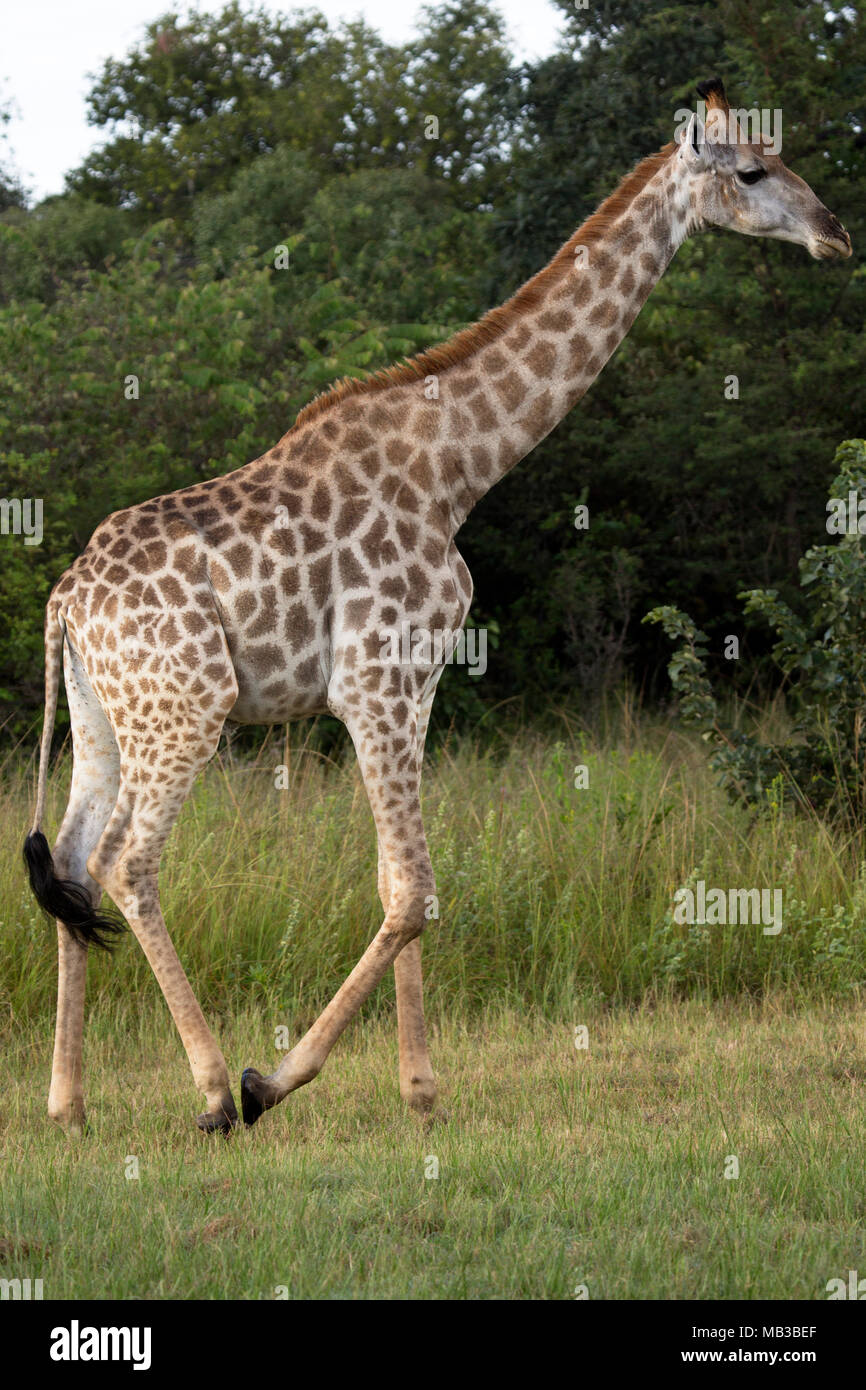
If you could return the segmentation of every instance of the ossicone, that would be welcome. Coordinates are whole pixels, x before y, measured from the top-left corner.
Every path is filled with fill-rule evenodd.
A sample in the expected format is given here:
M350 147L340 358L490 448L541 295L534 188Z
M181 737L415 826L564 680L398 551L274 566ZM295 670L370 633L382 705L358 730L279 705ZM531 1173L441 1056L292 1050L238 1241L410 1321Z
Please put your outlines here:
M698 95L705 100L709 110L717 109L722 111L727 115L729 111L729 105L726 97L723 82L718 76L697 83L697 89Z

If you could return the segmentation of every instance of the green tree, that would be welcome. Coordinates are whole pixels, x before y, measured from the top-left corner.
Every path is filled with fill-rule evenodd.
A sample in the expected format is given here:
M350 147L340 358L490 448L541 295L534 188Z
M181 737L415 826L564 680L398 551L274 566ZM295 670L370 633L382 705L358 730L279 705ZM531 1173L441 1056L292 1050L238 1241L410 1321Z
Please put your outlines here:
M11 208L21 209L26 206L27 194L19 176L12 166L12 162L7 152L0 160L0 215ZM8 134L5 128L13 117L10 102L0 103L0 149L8 139Z
M543 698L550 688L590 693L583 672L598 671L622 616L622 585L597 593L597 571L580 562L591 556L609 566L615 551L628 553L630 620L624 642L639 680L658 689L664 654L656 636L639 627L640 615L653 603L676 602L685 591L700 625L723 632L737 618L731 600L739 587L779 581L795 603L796 561L823 526L822 465L841 433L861 432L866 280L856 258L837 267L817 265L798 247L711 232L683 247L611 363L576 410L471 516L462 543L480 594L496 594L494 611L506 636L497 664L500 694L534 685L533 671L544 671ZM782 0L759 18L743 4L612 0L601 6L559 5L568 19L566 41L556 57L514 74L511 97L518 137L511 180L495 212L497 299L541 264L637 160L673 137L675 110L694 103L696 80L719 71L734 105L782 107L785 161L804 176L850 229L856 251L866 237L865 33L860 13L797 0ZM593 520L589 543L571 530L572 507L585 489ZM741 661L731 679L751 680L755 665ZM725 399L725 379L739 378L739 399ZM752 654L768 651L755 635Z
M316 11L285 16L232 3L217 14L167 14L147 26L144 40L124 59L107 61L89 96L89 121L110 131L112 137L68 177L70 188L92 199L137 209L143 218L171 215L186 219L198 194L227 190L240 169L281 146L303 153L314 168L326 172L413 165L447 174L459 185L485 170L504 132L504 88L509 62L500 18L478 0L461 0L426 11L420 40L403 48L389 45L360 20L333 30ZM439 122L432 139L427 116Z
M497 623L503 639L476 698L492 702L522 692L530 709L578 690L585 701L628 671L648 689L664 689L665 643L639 620L648 606L683 602L712 637L734 629L736 590L773 584L798 612L797 557L823 534L823 463L840 436L861 434L866 280L856 255L866 235L865 34L860 13L803 0L780 0L761 16L737 0L609 0L585 9L564 0L565 38L556 56L532 66L511 63L496 13L473 0L425 10L417 40L389 46L361 24L332 29L315 12L283 16L230 4L218 14L166 15L126 58L107 64L94 85L90 114L109 138L71 177L69 193L38 206L0 209L0 495L45 496L47 538L38 549L4 536L0 599L8 642L0 654L0 684L24 713L38 705L38 598L107 510L244 462L283 435L299 406L341 373L370 371L477 317L539 267L637 160L672 137L676 109L693 102L695 81L719 71L736 105L782 107L785 158L850 227L856 256L844 265L815 265L800 248L716 233L683 247L617 354L578 409L473 512L461 536L482 613ZM729 680L772 679L769 640L754 629ZM589 504L590 531L574 531L574 504ZM125 375L140 376L139 401L123 397ZM290 248L288 271L274 268L274 246ZM726 399L725 380L737 376L738 398Z

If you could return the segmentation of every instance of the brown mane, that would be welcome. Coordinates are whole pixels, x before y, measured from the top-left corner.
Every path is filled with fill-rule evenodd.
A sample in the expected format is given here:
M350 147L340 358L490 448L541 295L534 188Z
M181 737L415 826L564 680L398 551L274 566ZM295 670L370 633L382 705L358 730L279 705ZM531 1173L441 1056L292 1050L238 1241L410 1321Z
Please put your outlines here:
M438 374L464 360L478 348L501 337L522 314L536 307L552 280L559 275L564 265L573 262L574 247L598 241L625 212L637 195L671 157L676 147L670 143L656 153L645 158L622 180L615 190L568 240L545 267L529 280L505 303L488 311L481 319L444 342L401 362L379 370L365 378L344 377L316 397L299 412L292 429L306 425L346 398L376 392L415 381L428 375Z

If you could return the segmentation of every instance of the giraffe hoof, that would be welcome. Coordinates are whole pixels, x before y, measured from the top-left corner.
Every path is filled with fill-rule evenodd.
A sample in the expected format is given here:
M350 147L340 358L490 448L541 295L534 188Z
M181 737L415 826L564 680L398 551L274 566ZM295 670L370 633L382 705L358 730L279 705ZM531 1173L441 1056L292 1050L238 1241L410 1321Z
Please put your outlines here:
M90 1122L86 1120L79 1121L73 1120L59 1125L62 1131L68 1139L77 1142L85 1140L90 1136L91 1132Z
M241 1080L241 1094L243 1119L246 1126L251 1127L271 1104L268 1094L267 1082L255 1068L247 1068L243 1072Z
M205 1133L222 1133L225 1137L229 1136L232 1130L238 1124L238 1117L233 1102L231 1104L222 1108L217 1112L206 1112L197 1116L196 1123L199 1129Z
M89 1123L86 1116L83 1103L73 1103L67 1106L54 1107L49 1099L48 1118L71 1139L80 1140L89 1134Z

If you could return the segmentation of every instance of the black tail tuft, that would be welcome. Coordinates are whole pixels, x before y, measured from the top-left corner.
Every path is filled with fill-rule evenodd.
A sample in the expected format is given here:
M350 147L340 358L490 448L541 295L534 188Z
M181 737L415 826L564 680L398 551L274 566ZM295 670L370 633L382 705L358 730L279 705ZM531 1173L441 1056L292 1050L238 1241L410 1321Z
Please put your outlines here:
M23 853L32 890L40 906L48 915L61 921L76 941L83 945L91 945L110 951L115 943L113 938L125 930L125 924L118 914L97 912L93 907L87 889L73 881L60 879L55 876L53 860L48 843L42 832L37 830L26 837Z

